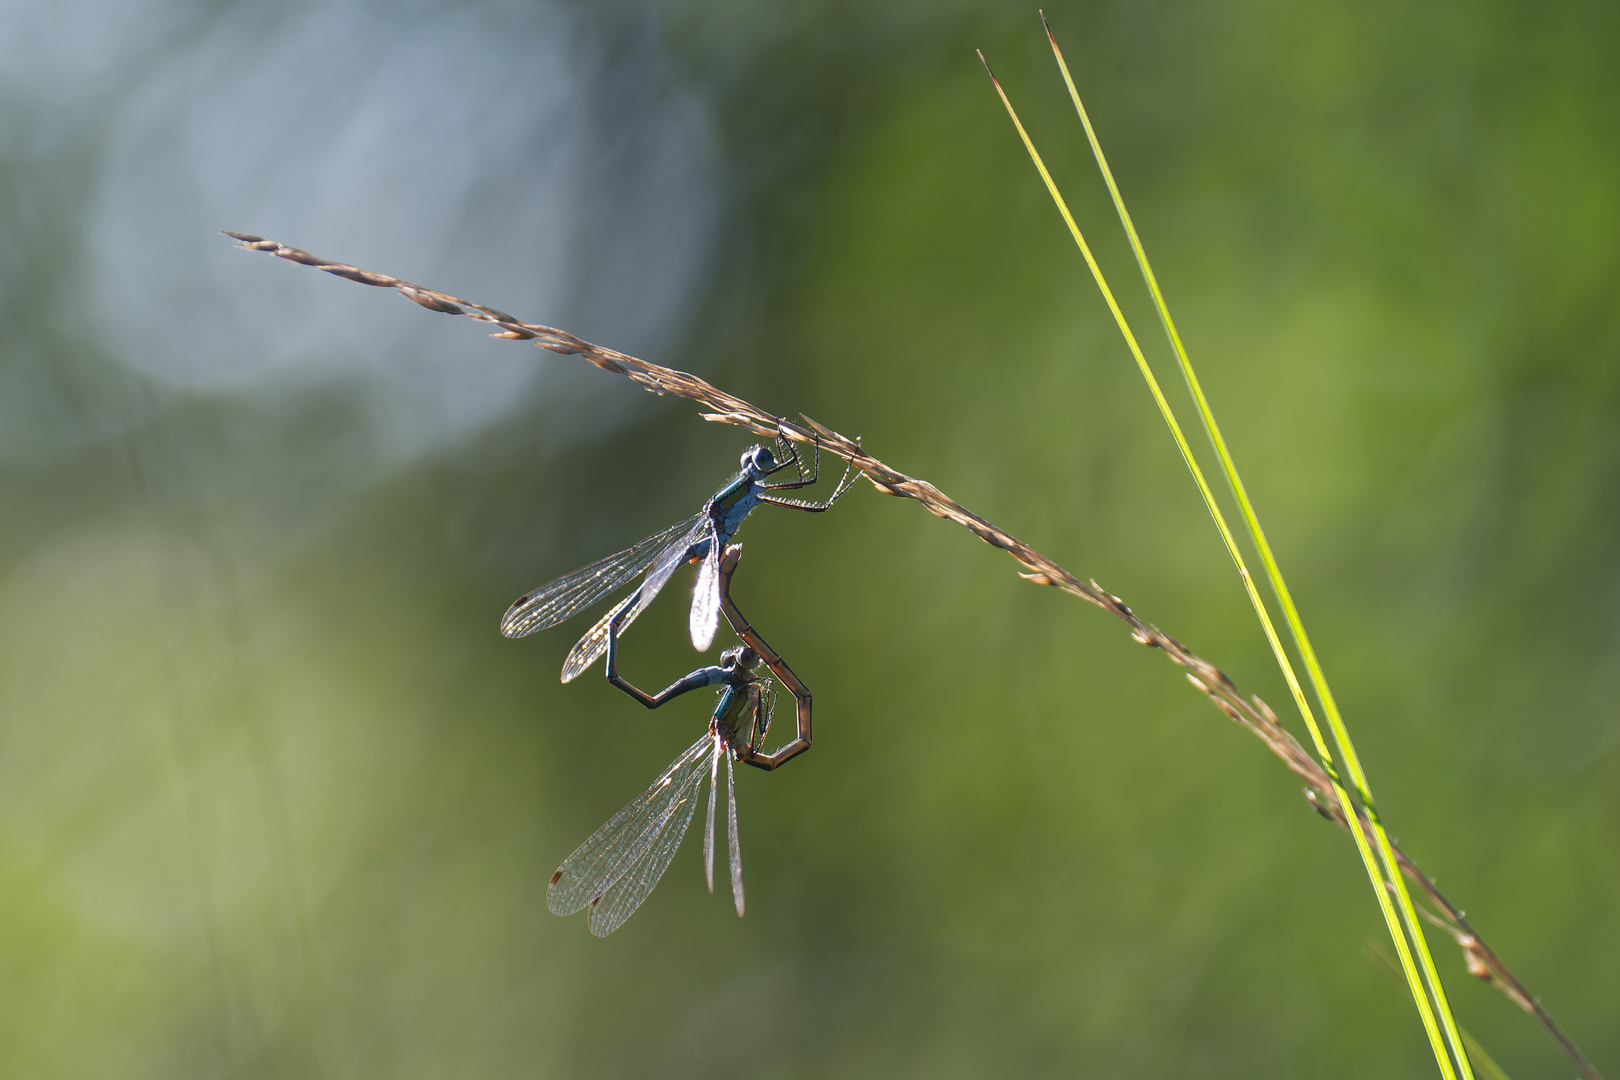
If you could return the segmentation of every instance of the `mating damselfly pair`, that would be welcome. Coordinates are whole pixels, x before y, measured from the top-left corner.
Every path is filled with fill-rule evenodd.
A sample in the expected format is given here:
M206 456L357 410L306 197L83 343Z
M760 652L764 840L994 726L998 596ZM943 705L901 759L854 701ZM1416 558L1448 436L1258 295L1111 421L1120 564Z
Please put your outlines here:
M734 901L739 916L745 910L732 762L738 761L771 771L811 747L811 693L741 614L730 595L731 579L742 550L729 542L753 508L764 503L817 513L830 508L850 487L849 467L827 500L814 502L772 494L811 486L819 477L819 445L813 468L807 471L794 445L778 438L776 453L757 445L742 454L741 471L710 498L700 512L620 552L587 565L519 598L501 619L501 632L516 638L553 626L643 575L641 583L602 617L574 646L563 665L562 682L571 681L606 653L606 676L611 683L651 710L702 686L722 688L706 734L685 751L642 793L590 836L555 872L548 887L548 908L560 916L589 908L588 928L599 937L615 931L649 895L669 865L690 824L706 772L709 782L709 804L703 851L708 885L713 890L714 827L721 759L726 764L728 853ZM698 669L656 694L645 693L618 673L618 635L652 602L681 564L699 563L689 618L689 636L699 652L711 647L722 613L742 644L724 651L720 663ZM797 725L794 739L769 754L762 750L776 700L776 683L794 695ZM771 485L766 478L792 466L794 479Z

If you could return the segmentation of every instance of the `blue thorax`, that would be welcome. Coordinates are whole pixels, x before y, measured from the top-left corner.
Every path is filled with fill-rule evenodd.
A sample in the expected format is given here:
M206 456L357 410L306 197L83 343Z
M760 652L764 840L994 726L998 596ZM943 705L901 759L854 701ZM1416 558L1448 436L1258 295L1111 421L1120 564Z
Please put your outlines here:
M765 446L754 446L744 453L741 460L742 471L705 503L704 514L712 526L713 536L694 546L692 554L695 558L708 553L707 543L717 538L721 548L728 544L745 519L761 501L761 485L765 477L777 467L774 455Z

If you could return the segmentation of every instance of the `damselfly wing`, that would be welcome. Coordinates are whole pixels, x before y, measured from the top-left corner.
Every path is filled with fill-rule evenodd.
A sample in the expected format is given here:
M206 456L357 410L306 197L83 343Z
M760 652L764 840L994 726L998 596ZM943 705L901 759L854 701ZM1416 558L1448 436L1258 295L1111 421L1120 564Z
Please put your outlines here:
M710 778L711 791L704 853L712 892L714 792L720 758L727 759L728 835L735 906L740 916L743 910L740 848L738 844L734 783L729 749L722 734L707 733L678 757L642 795L618 812L586 840L555 872L547 889L547 908L563 917L588 907L589 930L599 938L615 931L644 902L668 868L690 824L705 774Z

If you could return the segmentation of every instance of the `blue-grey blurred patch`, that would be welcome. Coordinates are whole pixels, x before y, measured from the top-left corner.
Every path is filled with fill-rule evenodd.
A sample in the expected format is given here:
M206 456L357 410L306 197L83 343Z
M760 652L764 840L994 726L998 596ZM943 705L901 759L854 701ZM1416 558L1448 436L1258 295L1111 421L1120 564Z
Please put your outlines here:
M483 340L475 325L411 310L397 298L232 250L218 228L253 231L605 339L624 349L655 354L668 345L707 283L719 216L717 149L704 100L677 81L649 33L606 49L561 6L497 1L456 6L339 2L207 9L177 0L79 3L71 27L19 3L0 3L9 41L0 62L28 103L16 146L33 149L36 169L60 169L65 158L93 162L82 190L57 209L82 219L82 261L63 310L110 358L133 373L143 392L74 418L35 399L58 392L60 378L26 378L30 365L11 365L0 452L26 455L111 434L171 398L223 395L274 400L325 386L341 392L371 428L362 456L383 468L458 439L549 394L588 394L606 381L582 379L577 363ZM112 393L106 378L90 377L88 394Z

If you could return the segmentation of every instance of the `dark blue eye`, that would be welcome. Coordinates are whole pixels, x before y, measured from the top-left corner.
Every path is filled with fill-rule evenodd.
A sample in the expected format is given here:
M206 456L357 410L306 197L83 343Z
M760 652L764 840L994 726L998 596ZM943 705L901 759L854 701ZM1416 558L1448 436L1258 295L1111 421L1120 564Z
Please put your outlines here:
M776 464L773 454L766 447L755 445L744 452L741 458L741 466L746 471L756 471L760 473L767 473L775 468Z

